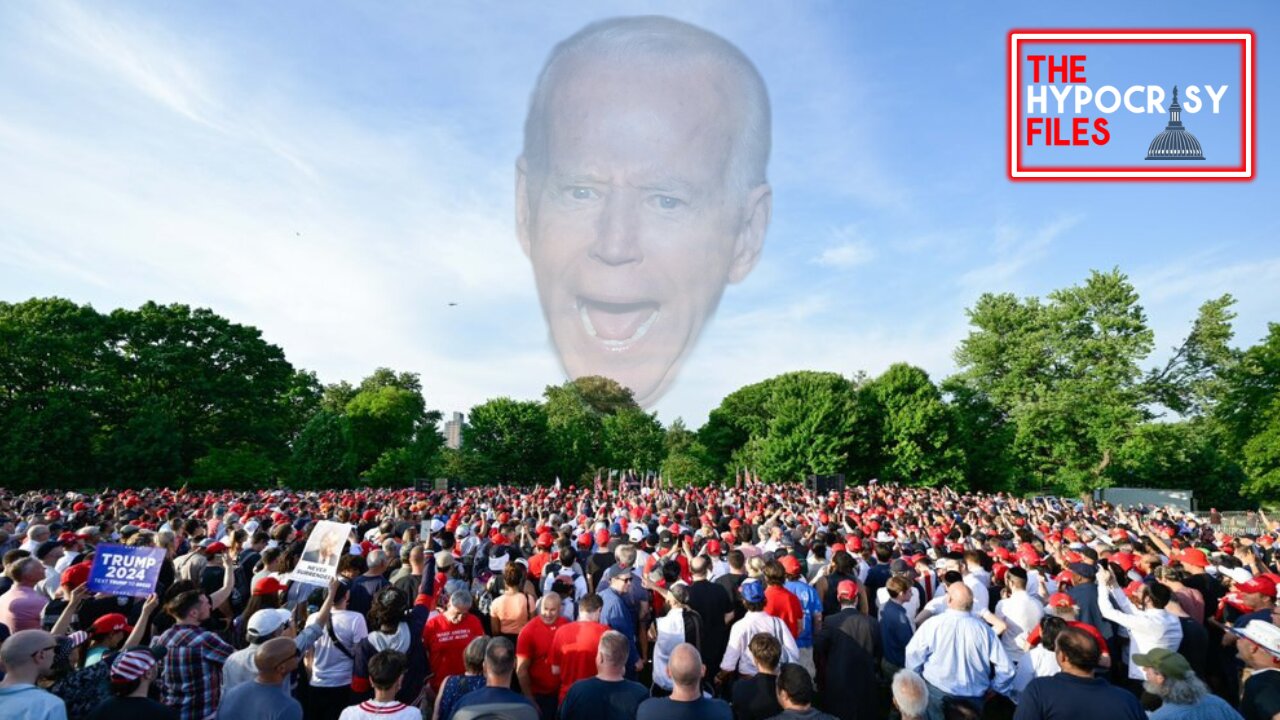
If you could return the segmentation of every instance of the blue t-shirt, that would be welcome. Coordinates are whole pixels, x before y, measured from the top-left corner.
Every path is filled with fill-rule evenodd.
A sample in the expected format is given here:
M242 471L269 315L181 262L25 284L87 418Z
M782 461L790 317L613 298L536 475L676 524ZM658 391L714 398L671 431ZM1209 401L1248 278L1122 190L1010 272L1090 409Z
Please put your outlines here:
M303 720L303 711L300 703L285 692L282 685L269 685L254 681L241 684L224 693L218 708L217 720Z
M803 621L801 633L796 639L797 648L808 648L813 647L814 638L813 615L822 613L822 598L812 586L801 580L793 580L785 582L784 587L795 595L799 599L803 614Z
M1166 702L1150 715L1150 720L1241 720L1242 715L1221 698L1212 694L1208 694L1197 703L1193 705L1177 705Z
M453 707L451 715L466 707L478 705L505 704L522 703L528 705L536 710L538 708L528 698L521 694L506 688L486 686L463 695Z
M575 682L570 688L560 708L559 715L560 720L635 720L639 704L649 697L649 689L639 683L627 680L615 681L607 681L592 677Z

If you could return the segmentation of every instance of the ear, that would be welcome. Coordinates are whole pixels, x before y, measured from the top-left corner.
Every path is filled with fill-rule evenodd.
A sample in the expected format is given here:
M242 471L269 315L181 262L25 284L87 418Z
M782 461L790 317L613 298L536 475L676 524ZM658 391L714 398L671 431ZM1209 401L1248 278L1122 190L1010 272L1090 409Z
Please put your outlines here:
M530 230L529 225L531 213L530 202L528 193L527 162L522 155L516 161L515 212L516 229L519 242L526 257L530 257L531 249Z
M734 244L734 255L729 271L729 282L737 283L743 280L752 270L758 261L771 217L772 203L772 192L770 184L762 183L751 190L746 200L743 220Z

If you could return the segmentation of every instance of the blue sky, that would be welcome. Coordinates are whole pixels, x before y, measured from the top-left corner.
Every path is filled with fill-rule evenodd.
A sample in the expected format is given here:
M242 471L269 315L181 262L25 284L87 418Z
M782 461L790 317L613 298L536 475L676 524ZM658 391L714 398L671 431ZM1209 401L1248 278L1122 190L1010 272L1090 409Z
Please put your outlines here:
M317 371L323 381L357 380L379 364L422 373L429 404L449 413L501 394L530 399L563 378L548 343L527 262L513 236L513 169L528 92L550 46L591 20L620 14L665 13L720 32L754 59L769 86L774 110L774 215L762 260L750 277L731 288L679 381L657 407L661 419L701 423L726 392L795 368L878 374L894 361L912 361L939 379L955 369L950 355L967 330L964 310L985 290L1038 295L1082 280L1091 268L1121 267L1136 283L1157 337L1158 359L1185 333L1201 301L1227 291L1238 296L1237 343L1252 344L1280 317L1280 249L1269 146L1278 122L1267 102L1277 89L1269 51L1280 13L1272 2L1080 2L1064 10L1028 3L705 2L687 3L255 3L6 3L0 6L0 300L59 294L104 310L153 300L207 306L237 321L256 325L299 366ZM1250 183L1010 183L1004 173L1004 43L1011 27L1248 27L1258 33L1258 178Z

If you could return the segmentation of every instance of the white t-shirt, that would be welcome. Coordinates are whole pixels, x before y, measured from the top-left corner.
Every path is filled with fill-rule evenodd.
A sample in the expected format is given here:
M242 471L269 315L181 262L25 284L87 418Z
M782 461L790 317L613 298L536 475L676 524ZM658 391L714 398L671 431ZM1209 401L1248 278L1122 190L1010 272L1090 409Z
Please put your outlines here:
M353 657L349 657L335 646L330 633L326 630L316 642L314 646L312 686L329 688L346 686L351 683L354 667ZM331 621L334 631L343 646L354 656L357 646L368 634L366 622L363 615L349 610L332 610ZM316 615L312 615L308 620L307 626L315 625Z
M657 637L654 648L654 658L653 683L669 691L673 689L673 682L667 673L667 665L672 652L677 646L685 641L685 627L682 608L673 608L665 615L656 620Z
M396 701L384 702L370 700L362 703L345 708L341 714L339 720L421 720L422 715L420 710Z

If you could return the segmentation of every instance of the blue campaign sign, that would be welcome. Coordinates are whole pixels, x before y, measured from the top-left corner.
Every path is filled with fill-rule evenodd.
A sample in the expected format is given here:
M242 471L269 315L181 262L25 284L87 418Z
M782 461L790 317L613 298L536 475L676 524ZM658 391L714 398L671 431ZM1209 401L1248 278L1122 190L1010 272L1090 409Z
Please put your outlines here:
M154 591L165 554L164 548L111 545L98 545L87 586L90 591L125 596L145 597Z

